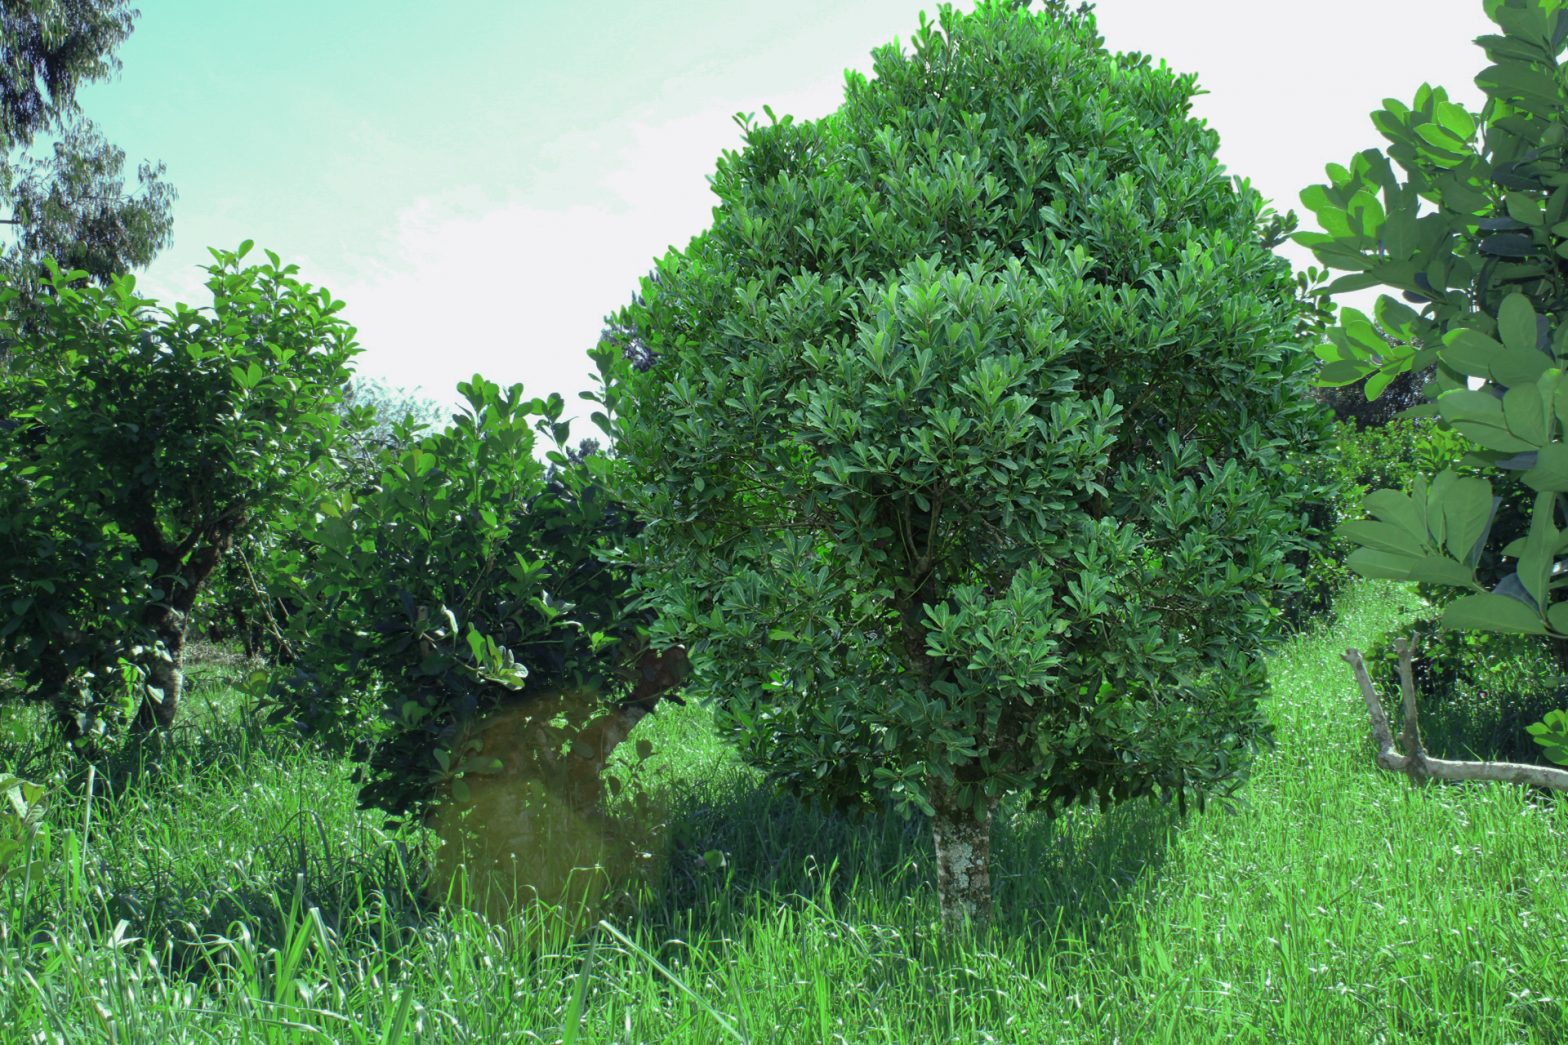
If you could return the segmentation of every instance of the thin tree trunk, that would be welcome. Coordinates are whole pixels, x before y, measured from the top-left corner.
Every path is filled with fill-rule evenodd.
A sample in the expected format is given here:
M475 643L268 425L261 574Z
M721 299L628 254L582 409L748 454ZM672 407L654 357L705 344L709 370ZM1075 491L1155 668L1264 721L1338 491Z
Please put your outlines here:
M951 936L967 926L979 929L989 925L992 913L990 870L991 807L977 815L971 805L957 803L945 784L934 780L929 785L935 814L932 821L940 911L944 931Z

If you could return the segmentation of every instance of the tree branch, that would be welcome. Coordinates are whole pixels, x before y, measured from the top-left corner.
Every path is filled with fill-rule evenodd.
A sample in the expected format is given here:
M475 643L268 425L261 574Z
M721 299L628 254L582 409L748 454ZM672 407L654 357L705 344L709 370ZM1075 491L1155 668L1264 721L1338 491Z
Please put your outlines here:
M1451 781L1480 780L1538 786L1568 792L1568 770L1521 763L1446 760L1428 757L1420 743L1410 659L1411 653L1409 642L1400 638L1394 646L1400 657L1399 669L1404 697L1405 721L1400 745L1409 744L1404 755L1396 750L1388 718L1368 673L1361 652L1351 647L1342 657L1352 668L1366 704L1377 749L1374 763L1384 770L1407 773L1412 780L1439 779Z

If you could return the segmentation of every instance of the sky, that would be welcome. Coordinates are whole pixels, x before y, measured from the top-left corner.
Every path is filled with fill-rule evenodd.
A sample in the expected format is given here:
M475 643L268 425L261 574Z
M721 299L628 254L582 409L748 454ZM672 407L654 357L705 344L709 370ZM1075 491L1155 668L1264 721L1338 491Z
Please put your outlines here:
M247 238L300 266L300 279L331 289L358 330L360 372L448 404L456 401L455 384L477 372L504 385L521 381L531 396L557 392L585 419L577 392L592 386L587 350L597 341L603 317L628 301L656 258L709 226L714 202L707 181L721 152L742 144L733 115L772 109L802 119L821 118L842 102L845 69L870 73L872 50L895 39L907 44L931 0L680 0L670 3L510 0L136 0L142 15L120 53L122 73L78 93L85 113L136 163L162 160L177 191L173 244L138 278L139 290L164 300L206 305L207 246L233 248ZM1323 166L1382 143L1368 116L1388 96L1409 102L1423 81L1442 86L1473 111L1482 103L1472 78L1488 63L1472 39L1493 29L1478 0L1181 0L1099 0L1099 31L1112 51L1142 51L1200 79L1193 112L1220 133L1220 160L1283 210L1300 208L1300 189L1325 180ZM1308 252L1289 244L1281 250L1299 267L1314 263ZM595 434L582 420L573 438Z

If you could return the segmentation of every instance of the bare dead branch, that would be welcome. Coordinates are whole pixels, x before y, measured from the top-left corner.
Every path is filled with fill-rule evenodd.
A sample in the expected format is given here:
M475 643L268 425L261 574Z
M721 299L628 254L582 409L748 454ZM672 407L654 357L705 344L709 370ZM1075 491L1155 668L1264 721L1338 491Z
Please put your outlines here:
M1437 759L1427 755L1420 741L1408 640L1396 639L1395 647L1400 656L1399 670L1404 698L1405 721L1400 743L1406 753L1402 754L1397 750L1388 719L1359 649L1347 649L1342 658L1352 667L1366 704L1377 749L1374 763L1384 770L1406 773L1413 780L1438 779L1451 781L1472 780L1532 785L1568 792L1568 770L1521 763Z

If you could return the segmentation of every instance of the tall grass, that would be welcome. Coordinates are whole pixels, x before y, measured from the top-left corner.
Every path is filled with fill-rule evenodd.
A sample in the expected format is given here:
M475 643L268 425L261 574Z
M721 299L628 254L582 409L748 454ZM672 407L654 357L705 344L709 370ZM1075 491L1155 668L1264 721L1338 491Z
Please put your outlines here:
M14 716L0 732L0 762L48 779L57 796L48 813L52 853L31 882L0 884L0 1041L854 1042L1555 1042L1568 1036L1568 815L1561 800L1501 786L1412 786L1372 767L1363 708L1339 654L1411 615L1411 595L1389 584L1352 589L1332 629L1294 640L1273 657L1271 710L1280 738L1233 809L1212 807L1181 819L1154 803L1073 812L1053 822L1004 807L997 843L998 926L986 935L945 942L940 938L925 826L889 816L854 820L815 811L770 791L718 743L702 708L667 708L638 728L659 750L648 770L669 811L669 860L637 904L575 934L534 906L499 924L425 899L420 836L390 832L376 815L356 809L349 770L256 723L217 677L196 686L210 696L154 762L134 754L87 777L29 741L31 725Z

